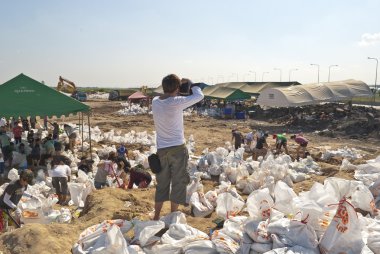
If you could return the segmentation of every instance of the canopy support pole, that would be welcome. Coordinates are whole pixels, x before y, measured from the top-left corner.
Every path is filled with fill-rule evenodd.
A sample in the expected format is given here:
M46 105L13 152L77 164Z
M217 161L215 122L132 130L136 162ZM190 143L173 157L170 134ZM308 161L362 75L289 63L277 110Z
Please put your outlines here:
M81 116L81 135L82 145L81 143L82 147L82 158L83 156L84 150L83 146L84 138L84 123L83 114L84 113L80 112Z
M91 134L90 119L90 112L88 112L88 121L89 137L90 151L91 161L92 159L92 147Z

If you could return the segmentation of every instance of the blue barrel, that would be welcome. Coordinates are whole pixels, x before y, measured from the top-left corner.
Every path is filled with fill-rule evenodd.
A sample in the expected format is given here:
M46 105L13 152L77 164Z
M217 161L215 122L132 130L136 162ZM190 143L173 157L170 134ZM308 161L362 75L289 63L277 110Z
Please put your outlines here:
M231 115L232 113L232 108L224 108L224 114L227 115Z
M236 112L235 115L236 119L245 119L245 112Z

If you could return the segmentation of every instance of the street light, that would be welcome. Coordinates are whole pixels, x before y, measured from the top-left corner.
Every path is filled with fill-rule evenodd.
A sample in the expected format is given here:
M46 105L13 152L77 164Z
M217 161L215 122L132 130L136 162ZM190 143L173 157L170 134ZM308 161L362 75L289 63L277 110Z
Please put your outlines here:
M263 72L262 75L262 83L264 79L264 75L270 73L268 72Z
M232 73L231 76L237 75L236 76L237 80L236 80L238 83L238 73Z
M255 83L256 81L256 71L249 71L250 73L254 73L255 75Z
M218 75L216 81L217 84L220 77L222 81L223 84L224 82L224 76L222 75Z
M289 72L289 83L291 80L291 73L292 71L296 71L299 69L296 68L292 68L294 69L290 69Z
M280 72L280 83L282 80L282 70L279 68L274 68L274 70L279 70Z
M375 80L375 90L374 97L374 101L375 103L375 98L377 90L377 78L378 64L378 60L377 58L369 57L367 58L371 60L376 60L376 65Z
M333 67L338 67L338 65L330 65L329 68L328 78L328 82L330 82L330 69Z
M317 66L318 68L318 76L317 83L319 83L319 74L320 68L319 64L311 64L311 66Z

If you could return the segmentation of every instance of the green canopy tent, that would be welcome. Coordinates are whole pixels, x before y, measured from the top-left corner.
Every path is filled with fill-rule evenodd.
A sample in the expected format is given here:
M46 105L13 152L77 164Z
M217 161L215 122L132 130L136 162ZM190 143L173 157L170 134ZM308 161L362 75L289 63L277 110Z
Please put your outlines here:
M87 112L88 119L90 146L90 153L91 151L90 113L90 107L43 84L23 74L21 74L1 85L0 86L0 116L5 118L16 117L33 117L37 116L44 117L50 117L54 116L59 117L63 115L67 116L71 114L82 113L79 116L80 122L83 126L83 114ZM82 126L82 143L83 141L83 128Z
M215 99L221 99L231 101L237 100L241 100L250 99L251 97L250 95L238 89L231 88L225 87L219 87L213 91L209 94L205 95L206 98Z

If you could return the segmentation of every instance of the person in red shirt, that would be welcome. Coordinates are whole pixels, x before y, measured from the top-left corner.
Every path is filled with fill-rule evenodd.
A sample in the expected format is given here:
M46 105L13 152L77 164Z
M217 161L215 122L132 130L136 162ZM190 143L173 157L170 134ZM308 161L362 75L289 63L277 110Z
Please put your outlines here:
M130 189L132 189L134 184L140 188L144 188L148 187L148 186L152 180L152 178L150 174L142 169L131 168L130 172L129 183L127 188Z
M23 124L19 123L12 129L16 145L20 143L21 143L21 139L23 130L22 125Z

